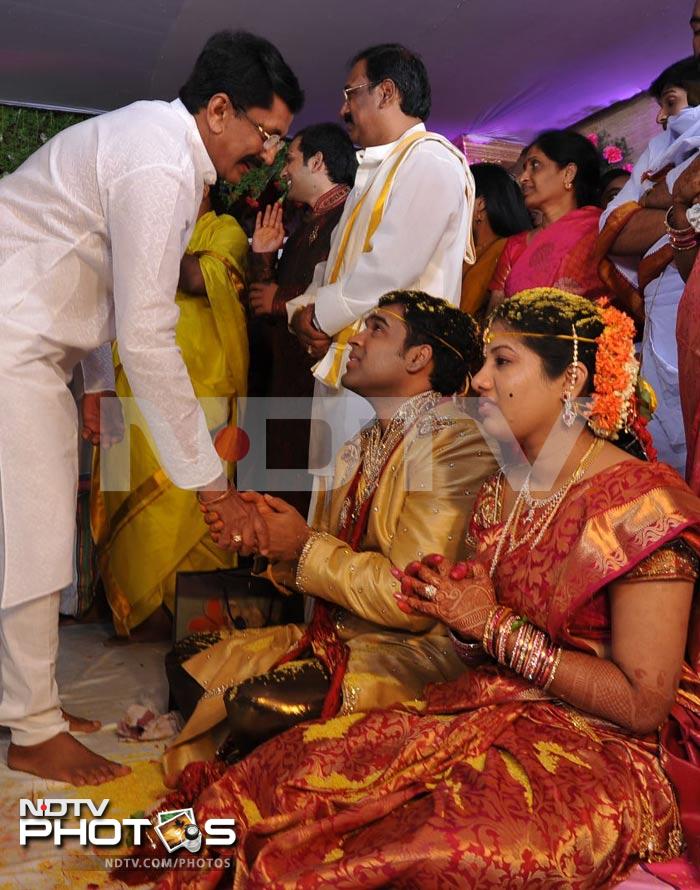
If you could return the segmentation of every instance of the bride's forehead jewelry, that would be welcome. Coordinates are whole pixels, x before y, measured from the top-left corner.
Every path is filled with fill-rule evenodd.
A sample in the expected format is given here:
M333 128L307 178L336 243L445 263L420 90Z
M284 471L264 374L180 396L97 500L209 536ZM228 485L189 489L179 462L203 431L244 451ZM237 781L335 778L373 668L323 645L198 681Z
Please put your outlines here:
M584 337L577 334L575 330L575 325L572 325L573 334L555 334L535 332L518 331L504 330L493 333L490 327L486 328L483 339L486 345L490 345L497 336L515 336L525 338L546 338L568 340L595 344L599 341L595 338Z

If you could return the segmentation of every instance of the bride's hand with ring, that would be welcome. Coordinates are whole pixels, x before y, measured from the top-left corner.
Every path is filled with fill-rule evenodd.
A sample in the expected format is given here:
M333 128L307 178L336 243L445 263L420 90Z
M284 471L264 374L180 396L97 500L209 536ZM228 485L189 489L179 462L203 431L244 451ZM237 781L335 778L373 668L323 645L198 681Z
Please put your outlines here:
M488 615L497 603L493 586L487 570L482 564L475 560L452 563L440 554L429 554L420 562L411 562L403 572L392 568L392 573L401 583L401 591L394 594L398 607L406 613L416 612L431 616L453 629L458 635L466 640L481 640Z

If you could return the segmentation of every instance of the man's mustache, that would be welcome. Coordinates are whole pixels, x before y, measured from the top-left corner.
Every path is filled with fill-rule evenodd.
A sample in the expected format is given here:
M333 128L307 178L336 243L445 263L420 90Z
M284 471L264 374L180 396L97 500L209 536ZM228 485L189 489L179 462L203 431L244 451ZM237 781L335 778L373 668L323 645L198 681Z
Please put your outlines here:
M343 115L343 120L346 125L351 125L354 123L351 112L348 112Z

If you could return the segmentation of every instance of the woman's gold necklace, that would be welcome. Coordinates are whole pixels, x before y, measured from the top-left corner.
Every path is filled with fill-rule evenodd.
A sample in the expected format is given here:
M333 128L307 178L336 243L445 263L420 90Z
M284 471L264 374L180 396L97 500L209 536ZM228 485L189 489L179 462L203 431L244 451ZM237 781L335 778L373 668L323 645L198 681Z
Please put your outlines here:
M536 499L532 497L530 489L531 470L527 476L505 523L497 544L489 573L493 576L506 542L508 555L527 542L532 541L532 548L537 547L562 502L572 487L581 480L591 462L604 443L602 439L595 439L581 459L576 469L555 492L543 499ZM525 517L526 531L519 537L515 534L525 503L529 511ZM535 510L544 510L536 520Z

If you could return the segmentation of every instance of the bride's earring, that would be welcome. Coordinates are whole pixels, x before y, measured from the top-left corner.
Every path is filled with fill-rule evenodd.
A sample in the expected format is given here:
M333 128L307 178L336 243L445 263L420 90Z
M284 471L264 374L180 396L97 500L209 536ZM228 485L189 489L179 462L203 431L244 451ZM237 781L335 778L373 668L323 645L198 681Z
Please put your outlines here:
M563 423L569 428L573 426L576 418L576 412L574 404L570 394L567 393L564 400L564 408L562 414Z

